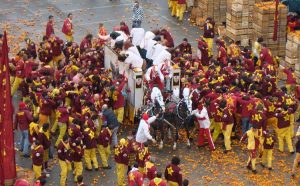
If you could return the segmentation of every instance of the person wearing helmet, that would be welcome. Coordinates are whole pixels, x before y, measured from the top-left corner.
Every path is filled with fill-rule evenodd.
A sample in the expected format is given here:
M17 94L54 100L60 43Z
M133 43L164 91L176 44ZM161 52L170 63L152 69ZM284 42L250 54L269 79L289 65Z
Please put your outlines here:
M155 87L152 89L151 96L151 100L154 105L157 103L158 103L162 110L165 111L165 105L162 94L159 88Z

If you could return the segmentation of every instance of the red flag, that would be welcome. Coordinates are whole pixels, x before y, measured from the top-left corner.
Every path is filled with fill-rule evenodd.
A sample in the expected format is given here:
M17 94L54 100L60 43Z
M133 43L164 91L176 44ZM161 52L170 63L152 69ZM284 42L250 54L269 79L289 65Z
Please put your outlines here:
M0 100L0 106L3 106L3 95L2 97L3 87L2 85L4 73L3 72L3 68L2 55L2 48L0 48L0 93L1 91ZM3 145L3 135L2 131L3 127L3 109L0 109L0 153L2 153ZM4 167L2 155L0 155L0 185L4 185Z
M274 30L273 37L273 41L277 41L278 27L278 17L279 11L278 13L279 9L278 11L279 5L279 0L275 0L275 8L274 23Z
M16 173L15 154L14 146L13 123L13 110L11 92L10 78L9 67L9 60L8 55L9 51L7 41L7 36L5 31L4 34L2 48L2 59L0 65L0 92L1 128L1 134L0 138L1 142L1 148L0 150L1 156L2 169L4 181L8 183L13 183L13 181L16 177Z

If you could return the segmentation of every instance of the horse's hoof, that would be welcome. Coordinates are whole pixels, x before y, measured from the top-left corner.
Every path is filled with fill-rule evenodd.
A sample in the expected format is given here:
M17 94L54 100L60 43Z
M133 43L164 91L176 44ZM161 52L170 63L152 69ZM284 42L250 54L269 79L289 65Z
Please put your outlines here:
M163 142L161 141L159 145L159 146L160 151L163 147Z
M189 140L187 143L187 147L190 148L191 148L191 144Z
M175 143L173 146L173 150L176 150L177 149L177 145Z

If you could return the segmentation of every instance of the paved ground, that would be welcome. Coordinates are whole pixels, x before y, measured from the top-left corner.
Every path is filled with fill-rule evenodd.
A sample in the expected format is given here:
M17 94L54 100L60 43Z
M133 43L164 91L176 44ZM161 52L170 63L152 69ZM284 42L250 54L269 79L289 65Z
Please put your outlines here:
M78 43L87 33L97 34L98 23L103 22L108 30L111 30L113 26L118 25L120 20L124 20L130 24L131 8L131 1L127 0L114 0L112 1L104 0L16 0L12 1L6 0L0 0L0 30L6 28L9 34L10 46L14 53L22 46L22 40L27 36L32 38L36 41L40 41L45 29L48 15L54 15L56 23L55 32L62 36L60 32L63 20L69 12L74 13L75 39ZM297 185L297 180L293 181L290 180L290 173L293 156L288 153L281 154L275 149L274 171L263 170L258 164L258 175L253 175L245 169L245 162L247 159L247 151L237 141L233 141L233 152L223 156L222 142L220 139L217 144L217 150L211 154L207 148L198 150L194 145L191 149L187 149L184 143L180 143L178 151L173 151L170 144L162 151L157 150L157 147L151 147L151 152L157 159L157 165L162 172L172 155L179 155L182 160L182 166L184 177L190 180L192 185ZM176 19L171 17L168 11L166 0L143 0L146 13L146 18L142 25L147 29L163 27L167 27L173 35L177 44L180 42L183 37L187 37L195 46L195 39L200 33L198 28L191 26L187 23L179 23ZM104 171L88 173L84 172L85 180L88 185L99 185L103 186L114 185L116 180L114 162L109 160L114 169ZM52 163L52 169L51 176L48 180L48 184L55 186L59 184L59 168L55 159ZM17 163L24 167L30 168L31 164L31 160L20 158L17 153ZM75 185L72 181L71 175L69 175L69 181L68 185ZM17 96L14 101L17 102Z

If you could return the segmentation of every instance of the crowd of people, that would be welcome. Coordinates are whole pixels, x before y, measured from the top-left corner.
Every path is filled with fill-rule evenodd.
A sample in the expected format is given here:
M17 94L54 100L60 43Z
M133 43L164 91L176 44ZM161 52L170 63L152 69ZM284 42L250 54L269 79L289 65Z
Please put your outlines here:
M228 47L222 38L215 39L214 19L207 18L204 27L204 35L198 38L197 52L193 53L191 46L186 38L176 47L171 33L166 29L146 31L142 28L143 10L136 1L133 9L135 16L131 30L124 21L108 33L104 25L100 24L97 38L88 33L79 44L74 41L73 17L71 12L65 20L61 31L65 36L65 41L54 33L54 17L50 15L44 38L38 45L30 39L25 39L26 47L10 60L10 69L13 95L19 92L22 98L15 115L15 130L20 131L20 143L19 150L24 158L31 158L36 180L42 180L51 174L47 163L56 153L61 170L60 177L60 186L66 185L68 173L73 172L75 184L83 186L83 166L88 171L112 168L110 158L113 153L117 178L117 185L142 185L146 183L151 186L178 185L188 185L188 182L181 173L179 157L174 156L164 170L164 179L157 167L149 149L149 139L155 144L157 139L151 135L151 125L158 117L143 113L136 130L127 131L126 138L118 139L120 127L124 127L124 118L126 97L132 90L126 88L127 78L123 73L113 79L109 69L104 69L104 45L109 44L118 53L120 62L127 63L129 69L141 68L144 72L144 82L153 93L149 100L161 106L166 112L164 94L161 90L166 89L165 81L172 78L172 68L181 68L180 97L186 98L186 105L199 131L199 138L197 146L202 147L208 144L212 152L216 149L215 144L221 133L224 137L224 153L232 153L231 136L238 136L241 142L246 142L249 155L246 167L256 173L256 158L262 156L262 166L272 170L272 155L275 141L278 141L279 151L285 153L284 140L287 144L288 150L292 154L297 152L292 171L293 177L300 158L300 142L298 141L295 149L293 145L294 136L300 136L300 131L295 133L295 124L298 117L298 103L300 88L297 84L293 69L283 69L288 79L281 88L278 82L278 60L265 45L263 38L258 38L253 45L253 48L241 47L239 42L231 42ZM101 165L97 162L100 155ZM217 52L213 52L216 44ZM178 2L170 0L174 4Z

